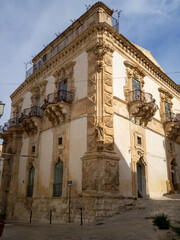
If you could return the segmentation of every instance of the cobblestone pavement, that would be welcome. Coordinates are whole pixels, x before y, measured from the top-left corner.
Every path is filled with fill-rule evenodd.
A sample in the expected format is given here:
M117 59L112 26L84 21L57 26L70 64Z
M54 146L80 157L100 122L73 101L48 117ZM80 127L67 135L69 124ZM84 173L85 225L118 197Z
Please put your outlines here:
M18 223L14 223L6 224L3 235L1 239L4 240L61 240L146 240L157 239L156 231L152 225L152 218L154 214L163 212L169 215L172 219L172 224L180 227L180 194L176 194L152 200L139 200L135 201L133 205L127 206L121 213L117 215L107 219L103 219L98 225L85 225L81 226L78 224L68 224L54 225L31 223L32 224Z

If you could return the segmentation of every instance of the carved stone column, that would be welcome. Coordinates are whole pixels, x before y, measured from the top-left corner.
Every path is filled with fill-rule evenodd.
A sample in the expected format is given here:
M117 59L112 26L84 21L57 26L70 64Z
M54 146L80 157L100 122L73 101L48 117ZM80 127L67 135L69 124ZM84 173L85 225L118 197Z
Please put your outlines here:
M112 62L112 55L113 51L112 47L104 42L102 38L99 38L97 44L87 50L88 54L88 79L87 114L87 152L82 159L82 191L89 193L117 193L119 189L119 166L118 162L119 160L116 156L114 150L114 140L113 117L113 95Z

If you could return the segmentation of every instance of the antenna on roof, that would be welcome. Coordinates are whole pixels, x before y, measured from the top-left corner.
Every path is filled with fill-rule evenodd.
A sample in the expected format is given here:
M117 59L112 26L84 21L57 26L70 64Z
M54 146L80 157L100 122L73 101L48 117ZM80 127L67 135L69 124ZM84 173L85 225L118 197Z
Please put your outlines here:
M91 7L90 3L89 5L87 5L85 3L86 10L88 11Z
M54 34L58 37L60 34L60 32Z
M73 24L76 20L77 19L71 20L73 19L69 19Z
M118 22L118 33L119 31L119 21L122 10L113 10L112 8L113 12L113 13L117 13L118 19L119 20L115 20Z

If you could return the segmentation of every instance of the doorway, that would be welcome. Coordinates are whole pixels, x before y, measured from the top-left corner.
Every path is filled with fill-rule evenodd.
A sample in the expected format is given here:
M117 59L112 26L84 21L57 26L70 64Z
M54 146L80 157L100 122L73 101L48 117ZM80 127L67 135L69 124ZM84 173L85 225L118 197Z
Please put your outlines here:
M137 169L137 194L138 198L142 198L146 197L146 181L145 170L145 166L140 160L139 163L138 161L136 165Z

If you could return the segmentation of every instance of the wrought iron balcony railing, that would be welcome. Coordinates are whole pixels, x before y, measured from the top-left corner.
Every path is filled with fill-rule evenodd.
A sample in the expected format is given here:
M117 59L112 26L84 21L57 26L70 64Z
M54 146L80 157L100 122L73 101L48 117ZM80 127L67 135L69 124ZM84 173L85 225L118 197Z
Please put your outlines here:
M34 106L34 107L24 109L22 114L21 115L20 122L21 122L25 119L33 117L41 117L42 119L43 115L43 110L39 107Z
M35 186L31 185L28 185L27 188L27 192L26 196L28 197L32 197L33 195L33 187Z
M19 127L20 125L20 123L19 118L11 118L13 119L9 119L8 122L4 123L4 125L2 126L0 126L0 134L2 134L10 128L15 127Z
M146 103L150 103L155 102L155 101L152 96L152 94L143 92L140 90L134 90L128 93L128 102L140 101Z
M53 197L60 197L62 194L62 183L58 183L60 184L53 184Z
M27 79L29 77L43 66L57 54L65 48L71 42L78 38L81 33L82 35L82 32L86 31L90 25L88 24L87 23L89 19L90 18L99 19L99 17L97 16L99 13L97 10L96 12L89 16L89 18L88 18L83 21L81 21L81 25L77 27L72 28L72 29L66 37L66 39L62 39L62 40L57 46L53 47L53 49L47 53L36 63L28 70L26 72L25 79ZM107 19L108 18L104 18L105 22L111 26L119 32L119 20L114 17L111 17L111 19L108 23L105 19ZM98 22L94 21L94 24ZM77 32L76 33L76 34L73 33ZM94 14L94 18L93 16Z
M177 114L170 112L168 112L164 114L165 123L166 122L179 122L180 124L180 113L175 113Z
M44 101L44 103L41 108L42 108L44 111L46 107L51 104L55 104L62 101L68 103L72 103L72 92L64 90L59 90L58 92L49 94Z

